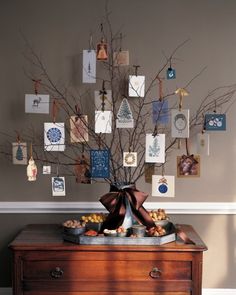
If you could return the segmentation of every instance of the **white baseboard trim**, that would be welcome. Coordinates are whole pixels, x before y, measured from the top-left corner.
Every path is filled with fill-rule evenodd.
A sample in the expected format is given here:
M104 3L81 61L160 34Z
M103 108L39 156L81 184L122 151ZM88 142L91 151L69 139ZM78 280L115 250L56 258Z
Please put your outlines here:
M0 213L79 213L102 212L106 212L106 210L100 202L0 202ZM144 206L148 210L163 208L167 211L168 214L200 214L198 215L207 214L222 214L226 215L231 214L236 214L236 202L146 202Z
M202 291L202 295L235 295L236 293L236 289L203 289ZM3 295L12 295L12 288L0 288L0 294Z

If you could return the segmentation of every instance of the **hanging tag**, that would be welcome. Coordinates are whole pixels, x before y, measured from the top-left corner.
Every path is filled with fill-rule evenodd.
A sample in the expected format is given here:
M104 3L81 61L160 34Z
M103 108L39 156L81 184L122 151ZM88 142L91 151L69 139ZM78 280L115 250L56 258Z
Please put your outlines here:
M28 163L27 169L27 173L28 181L36 181L37 171L37 167L34 160L32 156L31 156Z
M49 114L49 104L50 96L45 94L25 94L25 113L34 113Z
M129 64L129 51L127 50L120 50L122 51L114 52L113 55L113 65L116 66L128 66Z
M102 38L100 43L97 44L97 49L96 54L97 60L101 61L105 61L108 60L108 46L106 42L105 42L103 38Z
M87 115L81 115L79 116L71 116L70 119L70 137L71 143L84 142L88 142L89 138L88 133L88 119Z
M83 65L82 78L82 82L85 83L96 83L96 51L94 50L83 50Z
M137 165L137 152L124 152L123 155L123 166L126 167L136 167Z
M200 156L198 155L183 155L181 156L177 156L177 176L180 177L199 177L200 175Z
M112 109L112 92L113 91L109 90L104 91L107 93L103 93L103 90L99 90L101 91L96 91L94 92L95 102L95 109L99 111L103 111L101 110L107 111L111 111Z
M50 175L51 173L51 166L49 165L43 165L42 170L42 174L45 175Z
M52 196L64 196L66 195L65 186L65 177L55 176L57 177L52 177Z
M20 142L16 142L12 143L12 158L13 164L27 165L27 143L23 143L19 141Z
M205 133L198 133L197 136L197 153L203 155L209 156L210 153L209 148L209 134Z
M110 154L109 150L90 150L90 157L91 173L91 177L94 178L109 178L110 176L110 169L109 165L110 159Z
M169 112L168 101L166 100L161 100L156 101L153 101L152 104L153 123L154 124L160 123L163 124L168 124L169 122Z
M76 182L78 183L85 184L91 184L91 179L90 166L89 159L87 159L83 154L82 157L79 157L76 162L75 168L74 169L76 178Z
M44 123L44 150L47 151L64 151L65 149L65 130L64 123Z
M170 66L167 70L166 75L168 80L173 79L177 78L176 77L176 70L171 67Z
M116 125L117 128L133 128L134 126L134 122L133 115L128 101L125 97L122 101L117 114Z
M129 97L144 97L145 95L145 76L143 76L129 75Z
M174 138L188 138L189 136L189 110L183 110L179 111L179 110L174 109L172 110L171 111L171 136Z
M152 196L163 197L174 197L175 195L175 178L174 176L158 175L153 175L152 178Z
M226 129L226 114L206 114L205 117L205 130L212 131L225 131Z
M112 112L110 111L95 111L95 133L111 133L112 131Z
M144 170L145 182L148 183L152 183L152 175L155 174L155 165L152 163L145 163Z
M150 163L164 163L165 161L165 134L159 134L156 136L151 135L153 134L146 134L146 141L145 158L145 162Z

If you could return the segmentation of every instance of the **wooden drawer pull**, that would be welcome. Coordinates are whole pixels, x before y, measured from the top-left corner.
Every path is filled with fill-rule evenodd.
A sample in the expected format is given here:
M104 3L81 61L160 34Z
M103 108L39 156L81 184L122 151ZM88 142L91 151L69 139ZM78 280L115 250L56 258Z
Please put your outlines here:
M55 279L62 277L63 273L64 273L62 269L60 267L56 267L56 268L50 271L51 277L53 278L57 278Z
M159 268L158 270L158 267L154 267L149 273L149 276L154 279L161 277L162 272Z

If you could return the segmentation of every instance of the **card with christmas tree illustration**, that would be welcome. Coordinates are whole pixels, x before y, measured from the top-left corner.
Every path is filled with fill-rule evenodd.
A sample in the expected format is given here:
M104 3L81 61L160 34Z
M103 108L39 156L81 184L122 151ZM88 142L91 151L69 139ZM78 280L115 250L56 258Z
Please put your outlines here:
M152 178L152 196L163 197L174 197L175 195L175 176L159 175L153 175Z
M110 111L95 111L95 133L111 133L112 131L112 112Z
M47 151L64 151L65 149L65 130L64 123L53 123L49 122L51 123L44 123L44 150Z
M136 167L137 165L137 152L124 152L123 155L123 166L126 167Z
M116 125L117 128L133 128L134 126L134 122L133 115L128 101L125 97L122 101L117 114Z
M172 111L171 109L171 136L174 138L188 138L189 136L189 111L188 109L182 110L173 109Z
M197 153L203 155L209 156L210 152L209 146L210 146L209 134L205 133L198 133L197 136Z
M160 123L163 124L168 124L169 122L169 112L168 101L166 100L160 100L156 101L153 101L152 104L153 123L154 124Z
M94 93L95 99L95 110L102 111L112 111L112 91L110 90L103 90L97 91L97 89Z
M87 115L82 115L80 116L71 116L70 119L70 138L72 143L81 142L88 142L89 138L88 133L88 119Z
M110 176L110 168L109 164L110 160L110 154L109 150L90 150L90 157L91 177L94 178L109 178Z
M28 113L36 113L45 114L49 114L49 104L50 96L45 94L26 94L25 97L25 112Z
M129 51L127 50L121 50L113 53L113 58L114 66L128 66L129 64Z
M155 136L154 136L151 134L146 134L146 141L145 158L145 162L150 163L164 163L165 161L165 134L158 134Z
M83 61L82 78L82 82L85 83L96 83L96 51L94 50L83 50Z
M145 93L145 76L143 76L137 75L139 76L133 75L129 75L129 97L144 97Z
M18 142L14 142L13 144L12 142L12 156L13 164L27 165L27 143Z

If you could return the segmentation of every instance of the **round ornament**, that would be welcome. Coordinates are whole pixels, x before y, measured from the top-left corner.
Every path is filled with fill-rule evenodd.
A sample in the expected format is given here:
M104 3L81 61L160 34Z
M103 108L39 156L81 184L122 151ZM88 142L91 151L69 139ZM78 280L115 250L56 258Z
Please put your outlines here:
M62 134L59 128L53 127L54 128L50 128L47 132L47 137L50 142L54 143L59 142L62 137Z
M158 188L158 190L159 192L164 194L165 193L168 191L168 188L166 184L161 184Z

